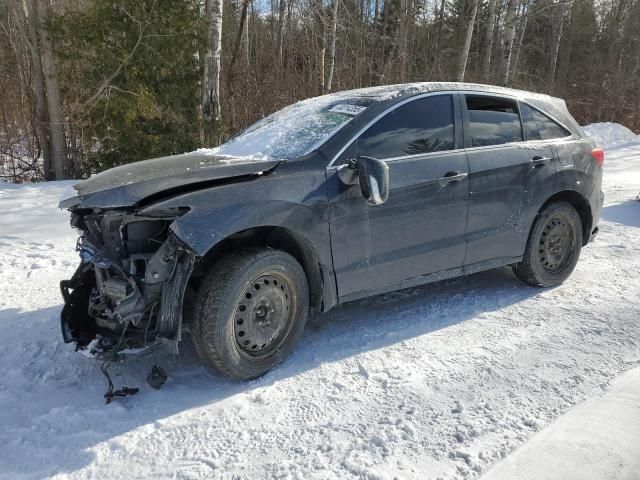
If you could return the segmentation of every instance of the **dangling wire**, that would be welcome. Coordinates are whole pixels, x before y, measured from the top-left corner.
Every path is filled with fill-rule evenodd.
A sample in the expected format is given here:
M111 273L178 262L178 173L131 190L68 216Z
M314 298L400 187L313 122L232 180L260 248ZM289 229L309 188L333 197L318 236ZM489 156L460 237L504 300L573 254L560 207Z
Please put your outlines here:
M108 387L107 391L104 395L105 401L106 399L106 404L110 404L115 397L124 397L128 395L132 395L138 393L139 388L122 387L121 389L113 391L113 383L108 373L108 369L111 363L112 362L106 361L101 365L101 370L107 379L108 383Z
M106 361L104 361L101 366L101 370L107 379L108 383L108 387L107 391L104 396L107 400L107 404L111 402L111 399L113 395L113 384L111 379L108 373L108 369L110 365L110 362Z

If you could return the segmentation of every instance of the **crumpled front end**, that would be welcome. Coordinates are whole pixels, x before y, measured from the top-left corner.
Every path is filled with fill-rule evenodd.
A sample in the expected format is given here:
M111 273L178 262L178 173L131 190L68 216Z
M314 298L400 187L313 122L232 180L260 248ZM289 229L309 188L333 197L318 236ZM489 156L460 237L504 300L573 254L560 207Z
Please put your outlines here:
M72 212L71 225L82 231L77 246L82 261L71 279L62 281L60 285L65 304L61 315L62 331L65 342L75 342L77 351L94 358L111 360L152 350L168 350L176 352L182 329L182 306L186 287L197 256L170 231L169 226L182 211L163 212L160 216L143 216L121 211L110 211L99 213L91 211Z

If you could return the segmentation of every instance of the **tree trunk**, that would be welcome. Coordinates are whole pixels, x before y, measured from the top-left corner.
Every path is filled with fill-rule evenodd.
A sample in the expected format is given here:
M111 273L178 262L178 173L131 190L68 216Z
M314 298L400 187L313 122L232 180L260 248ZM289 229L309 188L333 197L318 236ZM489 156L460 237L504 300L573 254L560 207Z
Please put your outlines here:
M333 0L332 20L331 29L331 34L330 59L330 63L328 77L326 85L326 91L329 92L333 89L332 88L335 66L336 48L337 27L338 11L339 0Z
M231 58L228 69L227 78L227 90L230 98L232 95L231 91L233 84L233 78L234 68L241 45L243 32L245 31L245 25L247 18L249 0L242 0L242 4L239 24L235 39Z
M521 53L528 20L528 14L526 9L525 0L523 0L522 7L523 5L522 13L522 17L521 22L517 45L515 49L515 54L512 62L510 68L512 79L518 71L518 66Z
M609 99L605 92L608 85L610 74L616 58L618 54L618 48L619 30L617 27L622 21L626 7L626 0L619 0L617 5L613 5L609 20L609 37L607 43L608 47L604 67L602 71L597 97L596 108L596 119L599 120L603 117L603 110L605 105Z
M427 77L427 81L430 81L432 75L436 68L437 67L439 71L440 59L440 45L443 27L444 25L444 13L446 2L445 0L441 0L441 2L438 14L438 22L436 28L435 40L435 44L433 48L433 52L431 57L432 61L431 67L429 73Z
M223 4L223 0L207 0L206 5L206 15L208 24L207 45L205 56L204 70L202 86L202 120L208 128L205 128L207 139L204 141L208 144L212 144L214 140L219 132L219 124L221 119L220 102L220 80L221 58L222 22Z
M560 51L560 43L562 38L562 34L564 19L564 5L557 5L554 9L554 18L552 22L553 39L551 54L549 58L548 81L548 88L549 92L553 92L555 82L559 51Z
M485 47L482 62L482 78L485 83L489 82L491 58L492 54L496 11L496 0L489 0L488 5L488 17L485 35Z
M558 78L556 85L555 93L560 96L564 95L566 88L567 81L572 52L573 52L574 39L578 30L578 24L577 19L580 3L581 0L574 0L571 6L568 22L568 31L566 37L565 47L561 51L558 70Z
M16 15L21 34L28 48L31 60L31 67L32 79L35 101L35 123L38 140L42 153L44 178L47 180L55 180L55 173L53 170L52 159L50 131L48 127L49 123L48 111L46 95L46 89L38 44L38 38L34 14L30 0L22 0L22 13L19 6L16 10Z
M324 34L323 36L323 43L320 50L318 57L318 69L317 73L319 84L319 91L324 94L325 90L325 63L326 49L324 45Z
M505 18L505 25L503 35L503 53L500 71L500 84L503 86L507 86L509 82L511 56L512 54L513 46L515 35L515 26L516 0L508 0L507 8Z
M31 18L35 21L44 81L46 94L49 124L51 135L51 150L53 170L56 179L68 178L71 172L68 163L64 117L62 113L60 93L57 76L55 53L52 39L48 27L49 7L46 0L32 0L31 8L37 14Z
M326 77L325 70L326 44L326 38L327 32L324 5L322 0L313 0L314 10L314 26L317 26L320 35L315 35L312 30L313 52L315 59L315 70L312 71L312 84L317 82L316 87L313 89L320 94L325 93L325 81Z
M400 82L406 82L406 76L407 54L408 35L409 19L410 15L409 10L409 4L408 0L400 0L400 22L398 35L399 53L399 58L400 62L399 69L399 74L398 78Z
M463 47L460 53L456 77L456 81L460 82L464 82L465 71L472 39L475 22L478 6L478 0L471 0L472 3L471 8L471 15L467 20L466 28Z
M385 0L382 4L382 23L380 45L380 50L376 55L376 49L372 49L373 54L372 63L375 67L375 81L371 83L382 83L384 79L386 62L386 56L388 52L389 34L389 3Z
M278 17L278 31L277 35L276 58L276 65L283 67L283 56L284 34L284 25L286 6L286 0L279 0Z
M250 62L250 51L249 28L249 23L248 12L245 16L245 21L244 28L242 32L243 37L242 42L242 46L244 54L244 59L245 67L249 68Z

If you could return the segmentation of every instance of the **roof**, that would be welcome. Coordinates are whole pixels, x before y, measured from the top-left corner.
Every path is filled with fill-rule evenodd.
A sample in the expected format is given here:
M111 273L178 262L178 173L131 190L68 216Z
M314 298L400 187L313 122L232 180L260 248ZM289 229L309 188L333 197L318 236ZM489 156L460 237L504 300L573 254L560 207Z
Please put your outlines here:
M385 101L408 95L442 91L472 91L508 95L527 102L540 109L550 114L572 130L582 135L580 127L570 114L563 99L544 94L492 85L457 82L418 82L412 83L378 86L342 91L308 99L301 102L311 104L318 101L323 102L330 102L358 98L356 97L372 98L376 101Z
M536 98L543 101L552 102L559 100L548 95L521 90L492 85L457 82L418 82L410 83L378 86L342 91L325 95L323 97L333 97L337 98L352 97L372 97L379 101L387 100L410 94L416 94L440 91L461 91L465 90L480 91L484 91L488 93L499 93L520 98Z

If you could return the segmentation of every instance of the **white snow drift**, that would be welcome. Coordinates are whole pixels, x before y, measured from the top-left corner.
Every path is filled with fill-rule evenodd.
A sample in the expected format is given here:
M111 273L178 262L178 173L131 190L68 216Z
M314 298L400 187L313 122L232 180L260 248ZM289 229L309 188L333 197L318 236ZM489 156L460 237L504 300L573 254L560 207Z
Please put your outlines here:
M622 146L636 144L640 144L640 136L634 133L626 127L617 123L604 122L592 124L583 127L584 132L591 137L599 147L606 149L610 149Z
M58 317L61 303L57 282L70 276L76 267L75 234L67 225L68 215L55 208L59 199L73 193L68 182L0 188L0 479L79 478L270 478L339 479L362 478L475 478L579 402L603 394L612 380L640 362L640 203L633 200L640 187L640 146L609 151L606 157L604 186L606 201L597 241L585 248L574 275L561 287L543 290L519 283L507 268L351 303L312 321L294 355L280 367L257 381L238 383L203 369L188 344L179 358L147 359L111 367L116 386L141 386L140 394L105 406L102 396L107 386L97 364L77 354L61 340ZM143 381L148 370L157 361L171 374L163 390L153 392Z

